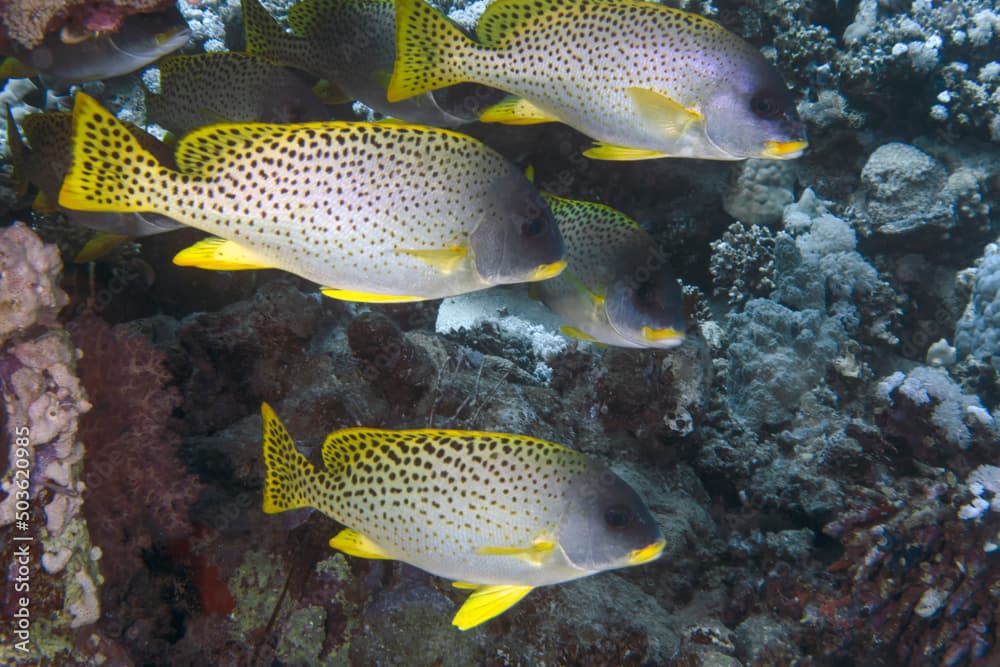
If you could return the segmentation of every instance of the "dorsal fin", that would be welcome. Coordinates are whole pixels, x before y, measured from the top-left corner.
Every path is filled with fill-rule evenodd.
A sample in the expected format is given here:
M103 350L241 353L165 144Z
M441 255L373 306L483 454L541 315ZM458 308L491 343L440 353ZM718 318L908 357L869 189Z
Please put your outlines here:
M280 64L304 69L318 76L322 76L322 73L313 71L307 54L310 50L308 41L301 37L286 32L271 15L259 0L242 0L241 4L243 16L246 53L260 56Z
M595 224L599 221L616 227L620 226L625 230L642 230L641 226L633 219L620 211L601 203L567 199L556 196L546 192L541 192L542 196L548 205L556 221L561 225L571 222L578 222L582 224Z
M583 455L561 444L521 435L515 436L505 433L439 429L386 430L359 427L338 430L331 433L325 439L321 453L325 467L335 477L343 473L351 463L366 461L366 451L370 449L384 450L391 457L397 454L405 456L418 451L423 443L432 442L437 446L449 446L459 442L466 446L473 442L477 447L486 442L491 447L507 444L513 439L519 440L526 446L530 445L550 451L554 455L564 455L576 458Z
M498 47L511 32L520 26L530 22L539 15L555 9L563 9L570 5L575 4L574 0L497 0L487 7L476 25L476 37L484 46Z

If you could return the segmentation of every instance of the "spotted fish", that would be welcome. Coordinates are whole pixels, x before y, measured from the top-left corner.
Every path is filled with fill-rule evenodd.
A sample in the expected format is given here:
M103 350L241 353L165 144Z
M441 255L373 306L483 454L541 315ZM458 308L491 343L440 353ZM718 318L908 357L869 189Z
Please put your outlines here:
M32 207L38 212L60 212L77 224L102 232L87 243L74 260L82 263L96 258L129 238L153 235L182 227L180 223L160 215L144 213L97 213L68 210L55 204L64 178L69 171L72 159L72 117L70 113L56 112L29 114L22 119L22 127L26 140L22 139L16 122L8 108L7 115L7 138L16 177L37 187L39 192ZM172 150L135 125L127 124L128 130L142 146L167 164L172 164Z
M411 430L397 431L353 428L331 432L321 448L325 470L317 470L295 447L292 439L269 406L262 405L264 459L267 467L263 508L267 514L311 506L347 526L329 542L332 547L358 557L401 560L474 591L455 616L453 623L463 631L498 615L521 600L532 588L576 579L607 570L649 562L661 554L666 540L638 494L605 466L567 447L521 435L449 430Z
M781 159L798 157L806 146L803 127L785 85L773 66L752 46L708 19L652 2L637 0L495 0L480 18L474 42L423 0L397 0L397 58L387 97L393 102L458 82L476 82L508 91L514 95L482 115L483 121L522 124L561 121L594 138L598 144L584 155L613 161L673 156L730 160L755 157Z
M160 94L146 93L147 118L177 135L182 135L198 127L223 121L236 122L303 122L329 120L332 112L321 101L301 74L257 56L233 51L171 56L160 63Z
M78 93L74 109L74 161L58 196L60 205L74 210L159 213L217 236L178 253L176 264L222 270L280 268L321 284L325 295L346 300L381 302L415 301L463 293L498 284L542 280L556 275L565 267L563 243L547 206L528 179L500 155L469 137L445 130L411 125L331 122L279 125L252 123L217 124L196 130L180 140L176 155L178 170L168 169L134 140L122 123L90 97Z
M681 344L686 333L681 289L663 252L648 233L625 214L602 204L564 199L546 194L546 199L558 224L566 246L567 268L558 277L531 285L532 294L562 318L565 324L562 329L565 334L588 341L629 348L670 348Z
M403 101L390 103L385 95L395 62L395 6L392 0L301 0L289 9L288 18L293 34L283 31L257 0L243 0L244 17L247 39L247 50L303 70L329 81L348 99L359 100L384 115L413 122L445 127L453 127L477 120L479 111L503 98L503 93L475 85L460 86L454 91L428 92Z

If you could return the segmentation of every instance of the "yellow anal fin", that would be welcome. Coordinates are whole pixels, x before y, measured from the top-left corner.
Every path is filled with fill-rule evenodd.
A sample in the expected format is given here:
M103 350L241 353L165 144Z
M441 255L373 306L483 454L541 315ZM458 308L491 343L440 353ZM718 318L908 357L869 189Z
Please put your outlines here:
M533 586L509 585L492 585L480 587L469 597L456 614L452 623L461 630L467 630L501 614L513 606L532 590Z
M498 103L484 110L480 115L479 120L484 123L499 123L513 125L529 125L553 122L559 122L559 119L544 111L525 99L515 96L508 96Z
M82 264L93 261L107 254L112 250L123 243L128 240L128 236L104 232L100 232L86 243L73 259L74 263Z
M666 137L673 139L679 137L689 130L691 124L702 121L703 117L696 109L688 108L670 97L649 89L636 87L631 87L627 91L642 116L653 123L663 131Z
M402 303L426 300L426 297L416 296L369 293L351 290L347 290L330 287L325 287L320 290L323 295L337 300L370 303Z
M441 273L446 275L452 273L457 267L468 255L468 248L464 246L453 246L448 248L430 250L396 249L397 253L413 257L429 265Z
M174 265L195 267L204 269L229 271L274 268L272 263L266 259L261 257L254 251L231 241L214 237L209 237L179 252L173 259Z
M594 146L583 153L586 158L614 161L627 161L653 159L671 157L669 154L652 150L614 145L597 141Z
M349 555L369 559L393 559L393 557L385 553L381 547L365 536L350 529L344 529L329 541L330 546Z
M53 214L59 211L58 210L43 192L39 191L33 201L32 206L32 210L37 213L44 214Z
M597 339L583 331L577 328L567 325L560 326L560 331L566 336L589 342L596 342Z
M471 590L475 590L481 587L481 584L476 584L465 582L457 581L452 582L452 586L459 589Z

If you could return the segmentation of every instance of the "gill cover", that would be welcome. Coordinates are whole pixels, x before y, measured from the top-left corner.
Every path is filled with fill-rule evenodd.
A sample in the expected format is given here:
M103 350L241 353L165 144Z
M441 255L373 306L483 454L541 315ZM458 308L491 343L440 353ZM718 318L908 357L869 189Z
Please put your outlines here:
M799 156L807 145L804 127L795 107L793 99L775 68L757 52L748 47L748 52L744 62L745 66L736 72L707 99L703 109L706 136L715 147L736 159L764 157L775 159L791 159ZM786 147L783 153L774 151L774 146Z
M648 554L647 561L657 556L662 549L663 535L644 502L631 487L607 467L596 463L591 468L590 474L580 479L573 489L568 509L559 526L559 543L567 558L576 567L589 573L637 564L636 555Z
M498 284L543 279L556 275L565 265L563 240L549 208L533 184L521 173L513 169L494 182L486 201L485 208L478 213L481 217L471 237L471 247L477 272L482 279L491 284Z
M627 272L617 277L608 287L605 299L605 311L611 327L624 338L645 347L672 347L680 344L683 340L686 328L684 315L682 290L669 265L658 253L647 252L647 262L635 262Z

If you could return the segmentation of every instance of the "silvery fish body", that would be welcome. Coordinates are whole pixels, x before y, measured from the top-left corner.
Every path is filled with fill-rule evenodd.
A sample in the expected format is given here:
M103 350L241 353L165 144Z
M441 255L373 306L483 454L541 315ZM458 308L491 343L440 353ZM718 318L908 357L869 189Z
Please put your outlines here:
M664 545L662 533L636 492L604 466L567 447L526 436L500 433L430 429L397 431L361 428L333 431L321 448L325 470L318 470L300 453L269 405L262 408L264 427L264 459L267 467L263 511L270 513L311 506L349 527L331 541L331 545L355 556L400 560L440 576L461 581L461 587L477 589L455 619L463 630L503 611L536 586L559 583L615 568L643 563L658 557Z
M475 82L505 90L517 97L484 114L482 120L515 123L562 121L595 139L599 144L586 155L602 159L639 159L668 156L719 159L742 159L752 157L789 158L798 156L806 146L802 125L784 83L772 65L752 46L714 22L694 14L642 0L497 0L486 9L476 29L478 43L468 38L423 0L397 0L397 61L387 95L393 101L459 82Z
M562 242L548 208L533 185L514 165L481 143L463 135L428 127L370 123L220 124L199 129L180 140L176 155L178 171L168 169L139 145L118 120L87 95L78 94L74 111L74 160L60 193L60 205L75 210L159 213L217 236L179 253L174 263L220 270L280 268L319 283L329 297L365 301L411 301L459 294L497 284L545 279L564 267Z

